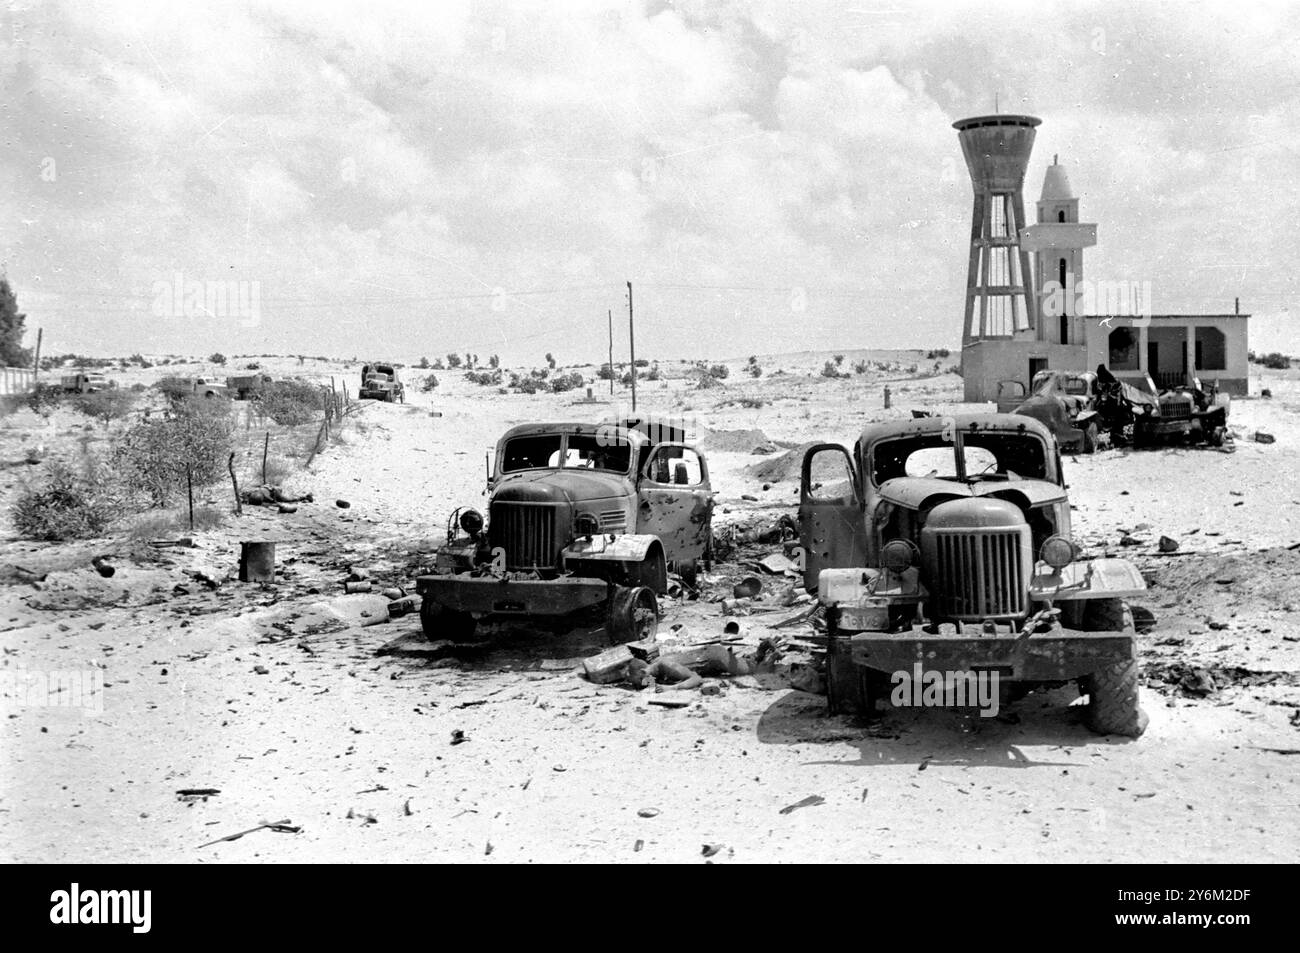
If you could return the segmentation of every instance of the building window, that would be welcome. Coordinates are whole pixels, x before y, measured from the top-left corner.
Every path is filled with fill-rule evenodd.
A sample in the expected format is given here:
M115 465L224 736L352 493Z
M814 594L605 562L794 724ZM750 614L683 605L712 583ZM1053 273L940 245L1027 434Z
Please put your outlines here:
M1111 331L1108 339L1109 355L1108 365L1111 370L1139 370L1138 337L1131 328L1123 327Z
M1058 222L1063 224L1066 220L1066 214L1064 210L1060 210L1058 213Z
M1226 370L1226 341L1224 333L1216 327L1195 327L1194 332L1195 360L1196 370L1219 371Z

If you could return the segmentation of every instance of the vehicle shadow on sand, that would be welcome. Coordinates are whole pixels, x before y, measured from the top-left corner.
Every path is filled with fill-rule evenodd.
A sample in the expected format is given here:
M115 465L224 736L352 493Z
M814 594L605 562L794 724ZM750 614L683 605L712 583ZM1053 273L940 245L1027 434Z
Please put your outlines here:
M870 720L827 713L825 697L797 691L787 692L764 711L755 729L761 744L852 744L858 755L806 761L807 765L837 765L847 767L914 765L921 771L927 766L956 765L965 767L1038 768L1079 767L1078 759L1056 760L1038 750L1031 754L1024 749L1060 749L1066 753L1078 747L1109 747L1128 744L1133 739L1097 736L1083 725L1083 707L1070 704L1075 694L1066 688L1027 697L1002 709L997 716L985 718L974 712L937 708L891 709Z

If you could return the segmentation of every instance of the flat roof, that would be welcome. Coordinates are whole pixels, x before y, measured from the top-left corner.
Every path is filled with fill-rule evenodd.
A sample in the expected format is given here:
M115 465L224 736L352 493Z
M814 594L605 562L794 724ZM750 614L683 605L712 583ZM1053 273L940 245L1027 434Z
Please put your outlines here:
M1153 320L1219 319L1224 318L1241 319L1248 318L1252 315L1245 313L1224 313L1222 314L1155 314L1148 316L1125 314L1110 315L1098 314L1082 315L1087 320L1095 320L1125 318L1130 319L1148 317Z

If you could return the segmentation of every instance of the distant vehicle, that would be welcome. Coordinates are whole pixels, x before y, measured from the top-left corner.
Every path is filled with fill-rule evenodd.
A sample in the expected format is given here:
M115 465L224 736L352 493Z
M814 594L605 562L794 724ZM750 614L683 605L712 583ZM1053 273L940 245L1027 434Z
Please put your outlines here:
M1012 413L1028 396L1024 383L1019 380L1003 380L998 383L996 402L998 413Z
M1219 446L1225 441L1230 400L1228 394L1220 394L1216 383L1206 386L1196 375L1188 374L1183 384L1164 390L1159 389L1149 374L1144 372L1113 374L1103 366L1098 367L1098 379L1101 390L1117 407L1120 412L1131 410L1132 440L1135 445L1175 442L1204 442L1212 446Z
M226 378L226 386L234 400L256 400L261 398L261 391L274 381L270 375L251 374L247 375L230 376Z
M60 379L60 388L67 393L92 393L113 388L117 385L100 373L90 373L78 372L73 374L63 375Z
M1011 411L1038 419L1052 429L1060 444L1067 446L1074 445L1087 455L1096 451L1102 434L1109 433L1111 428L1098 411L1098 379L1096 373L1051 369L1046 369L1037 373L1030 384L1031 395Z
M400 401L404 403L404 386L399 380L396 368L392 364L382 363L364 364L361 376L362 382L358 395L360 399L373 399L388 402Z
M199 395L207 398L230 397L230 390L226 385L212 378L200 377L193 378L185 377L168 377L161 380L155 384L170 396L175 398L189 394Z

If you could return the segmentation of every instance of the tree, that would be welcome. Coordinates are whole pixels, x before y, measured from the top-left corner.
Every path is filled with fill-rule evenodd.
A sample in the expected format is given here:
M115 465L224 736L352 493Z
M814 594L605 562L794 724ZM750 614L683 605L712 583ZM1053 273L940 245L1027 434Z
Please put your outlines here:
M551 353L548 352L545 356L545 359L550 369L555 369L557 364L556 360Z
M219 352L215 352L210 356L209 361L214 364L219 365L223 365L226 363L227 359L225 355Z
M460 367L462 363L462 360L459 354L453 353L447 353L447 363L449 367L454 369Z
M16 298L6 278L0 278L0 365L20 367L28 367L32 359L31 350L22 347L22 341L25 331L25 314L18 311Z

